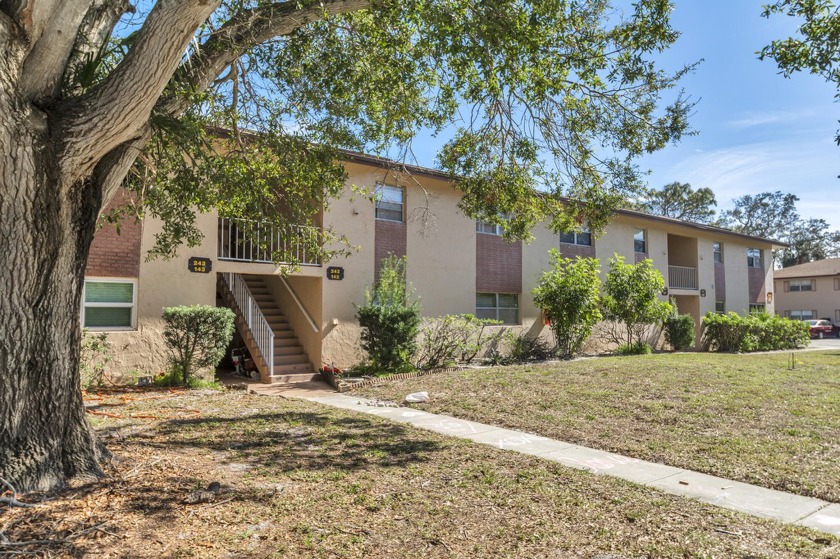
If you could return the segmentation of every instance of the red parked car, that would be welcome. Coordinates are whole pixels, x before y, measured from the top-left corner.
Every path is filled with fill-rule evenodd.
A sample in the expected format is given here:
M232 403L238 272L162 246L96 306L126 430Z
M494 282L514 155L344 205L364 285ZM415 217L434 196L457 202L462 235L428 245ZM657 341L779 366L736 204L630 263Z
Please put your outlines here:
M833 332L833 324L826 320L808 320L810 327L810 336L821 339L831 336Z

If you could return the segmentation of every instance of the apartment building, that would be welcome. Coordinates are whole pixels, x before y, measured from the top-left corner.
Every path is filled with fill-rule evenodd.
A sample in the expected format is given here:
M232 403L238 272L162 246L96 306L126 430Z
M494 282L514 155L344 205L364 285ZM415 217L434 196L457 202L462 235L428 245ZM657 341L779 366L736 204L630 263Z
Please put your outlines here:
M776 306L778 314L792 319L805 320L825 318L840 323L840 258L833 258L802 264L774 271L774 279L776 295Z
M82 318L85 328L107 331L115 354L112 364L117 370L161 371L166 367L160 315L166 306L200 304L231 306L237 313L237 329L257 359L264 382L294 380L325 363L346 368L362 360L354 305L363 303L365 288L374 281L380 260L388 254L407 255L407 275L421 301L424 316L467 313L498 320L536 336L547 332L541 312L535 307L531 293L549 262L549 250L553 248L568 256L594 256L602 259L602 273L606 274L606 260L617 253L631 263L649 257L668 283L666 297L674 297L681 311L694 315L696 323L708 311L733 311L741 313L760 308L773 312L771 249L778 246L772 240L750 237L719 228L621 210L602 236L596 239L589 233L558 234L539 226L531 243L505 242L496 226L470 220L456 207L461 195L453 183L438 171L417 167L397 167L391 162L363 155L346 154L347 182L376 193L376 202L348 192L330 204L314 228L291 228L282 233L265 230L263 234L302 250L307 242L317 242L317 229L327 224L359 250L350 256L325 263L304 256L299 271L283 276L268 252L259 249L240 233L239 220L220 218L216 213L199 214L197 223L205 235L201 246L181 249L176 259L146 261L144 257L162 224L150 218L142 224L123 224L121 237L106 227L96 235L87 269ZM123 193L114 203L126 203Z

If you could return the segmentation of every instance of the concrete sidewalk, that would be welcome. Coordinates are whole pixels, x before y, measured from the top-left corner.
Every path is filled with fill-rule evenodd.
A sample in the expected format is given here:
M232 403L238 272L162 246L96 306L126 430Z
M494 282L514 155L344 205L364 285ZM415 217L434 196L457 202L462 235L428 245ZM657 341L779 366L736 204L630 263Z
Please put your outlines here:
M405 407L383 407L362 398L321 390L304 390L266 391L258 392L303 399L347 410L375 415L439 433L470 440L497 448L531 455L596 474L613 476L676 495L688 497L714 505L755 516L803 526L840 536L840 505L813 498L778 491L665 465L640 460L526 433L473 422Z

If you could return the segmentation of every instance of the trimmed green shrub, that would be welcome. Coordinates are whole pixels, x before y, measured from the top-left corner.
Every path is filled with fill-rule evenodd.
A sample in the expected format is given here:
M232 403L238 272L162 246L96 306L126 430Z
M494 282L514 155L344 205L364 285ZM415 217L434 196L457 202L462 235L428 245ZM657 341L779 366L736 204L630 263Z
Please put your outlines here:
M658 299L665 286L664 278L658 270L654 268L650 259L646 259L636 264L626 264L623 257L616 254L609 261L609 269L604 286L605 294L602 299L605 319L620 327L608 333L610 341L620 344L634 345L643 342L649 326L659 325L673 312L671 304Z
M497 336L495 332L489 336L484 336L486 327L501 324L500 320L480 319L471 314L449 315L428 320L421 330L418 355L415 366L420 369L433 369L452 365L459 361L468 363L492 345Z
M543 273L537 287L533 290L535 303L544 313L549 320L551 329L554 334L559 355L568 358L579 352L591 334L594 326L602 317L599 307L600 297L599 261L594 258L580 258L572 259L564 258L555 248L550 253L550 270Z
M725 314L710 313L703 318L703 349L707 351L718 351L725 352L738 351L747 352L805 348L810 341L810 331L808 323L776 316L771 316L766 313L754 313L743 317L733 312Z
M652 353L652 348L647 342L641 341L631 343L629 344L621 344L615 349L615 354L620 355L644 355Z
M694 347L695 343L695 325L693 316L689 314L679 314L675 312L665 320L664 325L665 337L666 341L673 349L678 351Z
M233 336L235 315L231 309L200 305L163 308L163 319L166 324L163 335L170 352L171 374L179 376L184 385L190 385L191 375L200 368L216 366L220 361Z
M379 280L365 291L365 305L357 307L356 315L362 329L361 336L362 347L367 353L370 360L361 367L379 373L399 373L413 370L412 362L417 350L417 338L420 321L419 301L414 300L405 279L406 259L390 255L382 261Z

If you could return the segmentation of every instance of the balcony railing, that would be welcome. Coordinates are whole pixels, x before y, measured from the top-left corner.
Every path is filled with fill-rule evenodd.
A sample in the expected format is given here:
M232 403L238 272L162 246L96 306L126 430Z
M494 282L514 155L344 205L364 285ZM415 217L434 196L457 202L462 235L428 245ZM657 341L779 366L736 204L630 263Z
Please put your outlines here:
M307 266L320 266L319 248L321 243L321 228L312 226L292 225L277 228L263 221L220 217L218 224L218 259L243 262L288 264L294 262ZM275 261L279 257L280 262Z
M668 266L669 282L669 288L676 289L683 289L694 290L698 289L697 276L697 269L693 267L673 266Z

